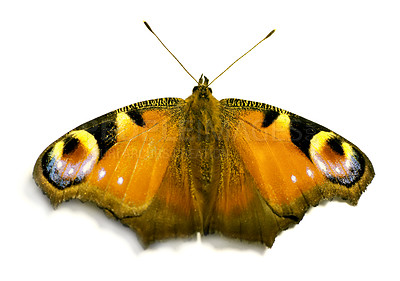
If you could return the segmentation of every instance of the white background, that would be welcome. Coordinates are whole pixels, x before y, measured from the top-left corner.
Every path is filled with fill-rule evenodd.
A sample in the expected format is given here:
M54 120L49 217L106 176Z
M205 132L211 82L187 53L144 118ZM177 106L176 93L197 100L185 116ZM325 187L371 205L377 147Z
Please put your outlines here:
M0 64L2 176L0 201L1 227L0 242L1 280L137 280L283 280L349 280L355 278L373 280L393 280L399 278L399 159L398 98L400 87L400 24L397 1L310 1L98 1L14 1L0 2ZM95 207L75 201L64 203L55 212L30 176L38 156L46 146L71 129L100 115L129 104L148 99L172 96L186 99L195 84L143 25L144 19L197 79L202 72L212 79L272 29L278 29L275 34L232 68L213 84L213 93L218 99L233 97L269 103L293 112L330 128L356 144L368 155L375 167L376 176L356 208L340 202L331 202L310 210L300 224L278 236L272 249L265 250L251 245L216 238L199 241L175 241L158 244L144 251L131 230L108 218Z

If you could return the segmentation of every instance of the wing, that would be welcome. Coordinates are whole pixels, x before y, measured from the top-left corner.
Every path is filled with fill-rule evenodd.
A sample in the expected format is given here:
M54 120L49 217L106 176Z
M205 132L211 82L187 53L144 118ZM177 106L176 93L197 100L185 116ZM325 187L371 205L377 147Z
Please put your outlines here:
M180 120L178 114L184 104L184 100L173 98L167 98L141 102L112 112L80 126L66 134L48 147L40 156L36 163L33 174L37 185L42 188L55 207L63 201L75 198L93 202L109 214L135 230L145 245L153 241L178 236L189 236L199 231L198 220L187 179L178 170L178 163L184 155L179 154L178 144Z
M204 235L218 233L227 237L254 242L260 242L271 247L277 234L296 221L290 217L277 216L266 202L264 198L260 195L259 186L241 158L241 155L231 141L227 140L222 142L219 152L221 162L220 179L215 186L214 193L210 195L214 207L210 211L205 222L205 226Z
M322 126L283 110L265 104L235 99L226 99L222 101L225 136L221 155L227 159L221 162L229 164L222 172L222 180L216 195L215 209L209 220L211 232L218 232L231 237L261 242L271 247L277 234L292 224L300 221L310 206L315 206L323 199L341 198L354 206L374 176L373 167L366 155L354 145L335 133Z

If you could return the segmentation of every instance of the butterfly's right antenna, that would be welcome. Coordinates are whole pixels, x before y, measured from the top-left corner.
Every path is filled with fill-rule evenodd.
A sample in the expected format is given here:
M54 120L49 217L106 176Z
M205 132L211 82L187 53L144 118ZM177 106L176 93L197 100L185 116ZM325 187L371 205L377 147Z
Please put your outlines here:
M275 29L274 29L265 37L255 45L249 50L241 56L230 65L221 73L208 84L210 85L218 78L224 73L238 61L243 57L246 55L261 43L272 35L275 31Z
M174 55L164 44L154 32L146 21L144 21L144 23L149 30L158 40L164 47L175 59L192 79L196 81L196 83L199 83L188 71L182 64Z

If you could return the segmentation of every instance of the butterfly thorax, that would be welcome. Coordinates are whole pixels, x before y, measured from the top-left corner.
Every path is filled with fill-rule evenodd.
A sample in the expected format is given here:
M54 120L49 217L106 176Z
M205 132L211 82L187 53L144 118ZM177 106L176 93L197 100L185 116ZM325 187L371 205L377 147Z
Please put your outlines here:
M221 110L219 101L213 97L211 88L208 87L208 80L205 76L203 81L202 76L199 80L199 84L193 88L192 95L187 98L184 109L186 125L189 127L188 130L192 137L205 138L215 137L218 133L221 127Z

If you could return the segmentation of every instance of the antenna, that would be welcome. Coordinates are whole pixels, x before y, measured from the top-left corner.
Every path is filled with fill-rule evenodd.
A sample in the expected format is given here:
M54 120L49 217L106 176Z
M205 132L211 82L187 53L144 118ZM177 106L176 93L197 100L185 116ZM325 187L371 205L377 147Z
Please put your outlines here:
M192 79L196 81L196 83L199 83L188 71L182 64L175 56L164 44L154 32L146 21L144 21L144 23L149 30L158 40L163 46L175 59L181 66Z
M218 78L230 68L238 61L246 55L261 43L272 35L275 31L275 29L274 29L265 37L261 40L255 45L245 53L236 60L230 65L221 73L215 78L210 82L208 86L209 86Z

